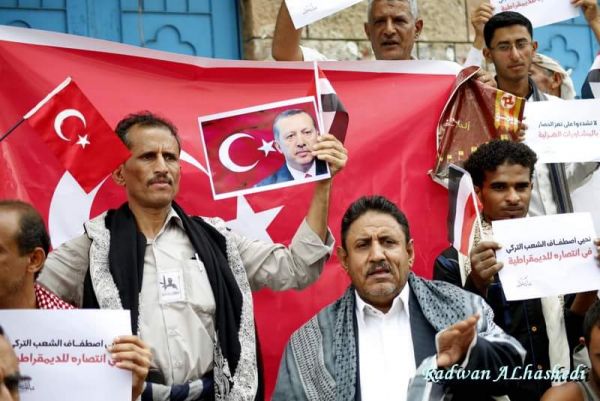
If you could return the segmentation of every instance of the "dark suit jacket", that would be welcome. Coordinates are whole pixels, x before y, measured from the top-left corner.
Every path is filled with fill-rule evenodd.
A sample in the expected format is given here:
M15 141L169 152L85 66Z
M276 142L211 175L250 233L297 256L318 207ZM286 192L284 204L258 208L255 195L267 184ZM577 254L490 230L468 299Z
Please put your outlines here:
M287 167L285 162L276 172L262 180L254 186L257 187L264 186L279 183L286 182L290 181L294 179L291 173ZM316 176L328 173L327 172L327 166L325 162L319 159L315 159L316 167Z

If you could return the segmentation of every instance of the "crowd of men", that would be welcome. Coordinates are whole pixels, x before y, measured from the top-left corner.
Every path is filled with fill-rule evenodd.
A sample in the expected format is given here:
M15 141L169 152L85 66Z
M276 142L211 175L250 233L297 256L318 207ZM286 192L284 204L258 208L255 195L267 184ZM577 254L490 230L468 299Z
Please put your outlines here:
M600 304L597 291L507 302L497 273L504 267L496 258L497 244L490 224L497 220L573 212L571 193L596 171L600 163L541 164L532 150L522 142L494 141L481 145L465 163L483 207L480 229L473 229L470 255L461 255L454 247L442 251L433 265L434 281L421 278L410 271L418 254L407 218L397 205L379 195L361 197L349 205L342 219L337 257L351 283L342 296L313 317L291 336L282 358L273 400L509 400L600 400ZM327 225L331 190L335 176L350 161L343 143L330 134L317 135L313 118L302 110L291 110L274 120L274 138L287 163L259 186L322 174L326 163L332 177L316 182L311 204L289 247L248 239L228 229L223 219L190 216L175 201L179 189L181 144L176 127L167 119L148 111L126 115L114 129L132 155L112 173L112 180L124 189L128 202L85 222L85 233L50 251L50 242L43 219L31 205L17 200L0 200L0 309L129 309L134 335L119 336L108 349L117 366L132 372L132 400L263 400L264 394L259 348L254 322L251 291L266 287L276 290L301 289L316 281L333 250L334 238ZM517 12L496 13L485 2L474 11L472 21L476 31L472 60L480 52L495 68L494 85L531 101L552 101L557 97L572 98L574 92L567 75L553 60L537 55L531 22ZM369 0L365 31L378 60L411 60L414 44L424 26L415 0ZM283 1L274 34L273 55L277 60L323 60L327 57L300 45L301 31L295 29ZM0 401L19 399L18 386L24 380L6 334L0 331ZM508 378L516 368L549 371L557 366L572 371L582 359L589 370L585 380L563 384L533 377L515 381ZM582 11L600 41L600 14L595 0L572 0ZM166 293L165 279L182 287ZM600 254L600 240L595 240L596 254Z

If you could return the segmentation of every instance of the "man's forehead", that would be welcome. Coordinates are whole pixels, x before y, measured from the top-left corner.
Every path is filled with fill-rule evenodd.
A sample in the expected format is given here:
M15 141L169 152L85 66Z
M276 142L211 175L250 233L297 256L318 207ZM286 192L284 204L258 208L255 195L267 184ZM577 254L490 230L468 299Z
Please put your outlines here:
M370 236L374 234L379 235L377 236L384 235L395 234L399 232L403 235L403 231L401 226L395 218L390 214L373 211L368 211L352 223L349 229L349 235L353 235L357 237L361 237Z
M527 40L533 40L528 30L525 26L518 24L514 25L506 26L495 30L492 38L492 42L496 44L502 42L510 42L524 39Z
M6 236L12 238L18 233L20 220L21 217L18 211L6 208L0 208L0 233L2 234L2 238ZM0 240L6 239L5 237Z
M159 126L133 126L128 132L128 138L132 149L152 149L160 147L160 148L178 150L178 142L173 134L168 128Z
M512 181L517 180L520 182L525 181L530 182L530 168L517 163L512 164L505 162L492 171L486 169L484 176L484 183L491 184L491 183Z
M293 127L285 127L289 129L293 129L297 128L297 124L301 123L302 127L308 125L314 128L314 123L312 117L306 112L296 114L292 115L281 118L277 123L279 126L293 124Z
M404 14L412 17L411 7L411 3L407 0L373 0L372 4L370 5L369 16L370 18L381 15L390 15L388 14L400 15Z

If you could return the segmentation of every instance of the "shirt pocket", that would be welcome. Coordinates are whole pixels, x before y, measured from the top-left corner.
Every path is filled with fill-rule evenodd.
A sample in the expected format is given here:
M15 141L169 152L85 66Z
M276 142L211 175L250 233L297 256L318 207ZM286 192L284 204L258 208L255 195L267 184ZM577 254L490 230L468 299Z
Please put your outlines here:
M185 300L193 309L198 314L214 316L216 307L214 295L204 266L201 262L195 259L189 259L184 264L184 272Z

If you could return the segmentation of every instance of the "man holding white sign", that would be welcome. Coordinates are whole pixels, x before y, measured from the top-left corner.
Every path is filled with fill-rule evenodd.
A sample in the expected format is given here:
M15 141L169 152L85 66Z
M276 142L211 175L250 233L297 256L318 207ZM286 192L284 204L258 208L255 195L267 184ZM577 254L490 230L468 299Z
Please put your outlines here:
M65 302L35 281L43 266L50 248L50 240L45 228L43 219L32 206L24 202L16 200L0 200L0 309L27 309L56 310L73 309L73 306ZM136 336L124 335L115 338L108 349L117 366L133 372L132 391L132 400L135 401L140 396L152 357L149 347ZM32 332L36 329L32 327Z
M532 195L532 178L537 157L525 144L506 141L492 141L479 147L466 162L464 168L471 174L477 195L483 205L482 238L476 228L471 235L472 248L469 256L461 255L453 248L446 249L436 260L434 268L434 278L452 283L484 297L494 311L496 323L521 343L528 352L525 362L533 371L548 372L556 365L570 367L569 346L575 346L581 333L583 315L596 298L595 292L578 294L565 299L566 308L562 309L559 297L510 302L506 302L501 284L497 278L497 273L504 266L496 260L495 252L501 246L493 240L491 221L526 217ZM524 377L509 394L511 401L539 399L550 384L550 380L528 380ZM600 243L597 239L595 245L600 248Z
M537 49L537 43L533 39L533 29L530 21L519 13L508 11L495 14L484 26L484 35L487 48L484 49L485 58L494 63L497 75L496 79L499 89L534 102L557 99L541 92L529 76L530 68ZM581 186L598 167L598 163L543 164L537 163L533 179L533 190L529 212L531 216L573 212L573 207L570 192Z
M377 60L410 60L415 41L419 36L423 27L423 20L418 16L417 0L368 0L368 18L364 25L365 34L371 42L374 55ZM272 54L274 59L280 61L322 61L329 60L326 56L311 48L300 46L302 29L296 29L293 23L285 1L283 1L278 15L273 39Z

